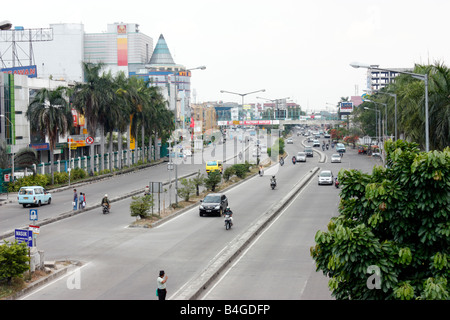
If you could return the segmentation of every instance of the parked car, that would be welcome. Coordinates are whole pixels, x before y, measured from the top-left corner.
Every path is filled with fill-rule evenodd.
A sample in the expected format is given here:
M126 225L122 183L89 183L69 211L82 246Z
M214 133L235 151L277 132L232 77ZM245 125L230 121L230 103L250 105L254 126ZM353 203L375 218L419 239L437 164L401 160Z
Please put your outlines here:
M313 143L313 147L320 147L320 144L319 140L314 140Z
M222 175L223 169L223 165L221 161L217 160L211 160L213 161L208 161L206 164L206 170L207 174L208 174L213 171L219 171Z
M228 205L228 200L225 194L221 193L211 193L206 196L203 200L200 200L201 203L199 207L199 215L202 216L206 214L207 215L216 215L221 216L227 207Z
M40 204L50 204L52 197L50 193L45 190L42 186L26 186L20 188L18 194L18 203L23 205L24 209L28 205L42 206Z
M324 170L322 171L321 171L318 177L319 177L318 184L320 185L324 184L328 184L332 185L333 183L333 175L331 171L329 170Z
M338 154L332 154L331 159L331 163L341 163L341 156Z
M339 152L344 152L345 154L346 149L344 145L345 144L339 143L337 143L336 146L336 151Z
M313 157L313 151L312 147L308 146L307 145L304 149L305 154L306 152L307 157Z
M304 152L298 152L296 157L296 161L299 162L306 162L306 153Z

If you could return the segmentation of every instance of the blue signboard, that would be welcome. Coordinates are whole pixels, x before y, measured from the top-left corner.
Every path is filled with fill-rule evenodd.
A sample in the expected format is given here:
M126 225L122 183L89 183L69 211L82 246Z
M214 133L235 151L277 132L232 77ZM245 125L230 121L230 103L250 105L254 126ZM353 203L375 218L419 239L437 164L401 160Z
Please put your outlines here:
M26 242L29 247L32 247L33 245L33 233L31 230L19 229L15 229L15 239L18 243L25 242Z
M38 220L38 210L36 209L30 209L29 216L29 220L32 221Z
M30 78L36 78L37 76L37 70L36 65L32 65L28 66L22 66L10 68L4 68L0 69L0 73L1 72L9 74L14 74L25 75L29 77Z

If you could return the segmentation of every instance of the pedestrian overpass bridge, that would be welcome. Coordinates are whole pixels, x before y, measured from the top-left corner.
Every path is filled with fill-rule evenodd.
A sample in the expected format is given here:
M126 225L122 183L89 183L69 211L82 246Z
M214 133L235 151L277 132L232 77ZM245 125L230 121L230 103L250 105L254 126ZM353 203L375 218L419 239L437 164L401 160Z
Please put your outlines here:
M266 125L314 125L322 126L323 125L330 125L334 126L336 124L342 123L342 120L332 119L312 118L306 119L308 120L298 119L268 120L252 120L230 121L219 121L216 123L220 126L235 125L243 126Z

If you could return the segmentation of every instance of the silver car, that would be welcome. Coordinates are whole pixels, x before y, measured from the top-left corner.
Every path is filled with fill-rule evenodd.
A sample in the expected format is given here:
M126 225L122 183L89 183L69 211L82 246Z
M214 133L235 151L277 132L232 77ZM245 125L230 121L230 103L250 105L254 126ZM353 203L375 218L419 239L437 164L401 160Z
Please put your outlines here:
M298 152L296 158L296 162L306 162L306 153L304 152Z
M331 171L329 170L324 170L322 171L321 171L318 177L319 177L318 184L320 185L324 184L328 184L332 185L333 183L333 175Z
M338 154L332 154L331 159L331 163L341 163L341 156Z

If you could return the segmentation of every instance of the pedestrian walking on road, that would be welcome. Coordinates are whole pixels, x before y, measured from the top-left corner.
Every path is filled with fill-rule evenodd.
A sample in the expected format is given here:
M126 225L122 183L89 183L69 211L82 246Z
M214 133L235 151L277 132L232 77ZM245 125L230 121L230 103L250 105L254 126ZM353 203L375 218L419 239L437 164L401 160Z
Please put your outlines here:
M82 192L80 192L79 199L79 208L80 210L84 208L83 203L84 205L83 201L84 203L84 197Z
M161 270L157 279L157 295L159 300L165 300L167 291L166 288L166 283L168 278L164 271L162 270Z
M78 200L77 190L75 188L74 190L73 205L73 210L77 210Z

